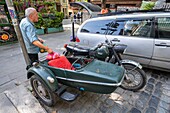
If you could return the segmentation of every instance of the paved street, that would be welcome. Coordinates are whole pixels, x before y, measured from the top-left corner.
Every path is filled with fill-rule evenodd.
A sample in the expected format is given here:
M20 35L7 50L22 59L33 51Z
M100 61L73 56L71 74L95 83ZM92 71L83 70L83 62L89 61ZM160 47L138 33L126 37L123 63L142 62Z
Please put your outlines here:
M117 90L111 94L99 94L88 92L81 92L74 89L70 88L68 90L75 93L79 93L80 95L75 101L71 102L66 102L59 98L56 106L50 108L42 104L39 106L37 100L31 94L27 89L31 90L30 89L29 81L26 77L25 63L20 47L18 43L4 46L0 47L0 89L0 101L1 99L0 108L0 113L5 113L3 112L10 113L41 113L45 112L52 113L170 113L170 73L154 70L149 69L145 69L148 79L147 85L142 90L137 92L133 92L121 89L122 88L117 88ZM68 42L69 42L69 38L71 34L71 31L67 30L59 33L48 34L41 36L46 41L45 43L55 51L61 53L62 53L63 49L63 45ZM47 53L42 53L44 54L40 54L40 59L44 59ZM24 106L21 104L24 103ZM24 95L24 97L21 96Z

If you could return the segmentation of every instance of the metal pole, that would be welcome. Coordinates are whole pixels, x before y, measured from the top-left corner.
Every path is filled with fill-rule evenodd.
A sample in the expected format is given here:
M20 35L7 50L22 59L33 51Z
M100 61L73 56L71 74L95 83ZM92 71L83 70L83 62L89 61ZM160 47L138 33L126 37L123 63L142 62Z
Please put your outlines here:
M72 30L73 42L77 41L76 40L75 38L74 27L74 20L72 23Z
M8 11L10 15L12 22L12 23L14 27L14 29L15 31L19 42L24 56L25 61L27 65L30 65L28 54L26 48L22 35L18 24L18 21L15 11L13 4L13 1L11 0L5 0L7 5Z

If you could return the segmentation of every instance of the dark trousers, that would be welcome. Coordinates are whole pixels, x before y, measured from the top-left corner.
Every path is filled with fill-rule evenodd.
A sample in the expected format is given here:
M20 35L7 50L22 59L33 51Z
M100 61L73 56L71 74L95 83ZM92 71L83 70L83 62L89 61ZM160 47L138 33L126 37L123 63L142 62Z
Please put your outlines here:
M26 68L27 71L31 66L32 68L32 64L35 62L38 62L38 54L32 54L28 53L28 54L30 61L30 66L29 64Z

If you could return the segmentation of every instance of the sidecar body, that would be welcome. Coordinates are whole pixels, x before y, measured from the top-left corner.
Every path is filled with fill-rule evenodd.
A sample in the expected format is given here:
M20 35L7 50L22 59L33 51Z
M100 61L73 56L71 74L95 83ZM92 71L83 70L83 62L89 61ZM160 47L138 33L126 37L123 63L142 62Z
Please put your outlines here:
M34 75L38 76L49 89L51 91L55 92L57 91L59 87L58 84L62 84L67 86L76 88L82 91L88 91L98 93L106 94L111 93L119 86L120 86L122 81L123 81L124 77L125 70L121 67L114 64L109 63L93 59L90 62L82 63L82 58L81 60L76 58L68 58L68 59L73 66L74 66L75 63L78 63L81 67L76 68L73 70L66 69L53 67L48 65L48 61L46 60L43 61L37 65L32 67L28 70L28 78L29 78L33 75ZM83 59L83 62L86 60L84 59Z

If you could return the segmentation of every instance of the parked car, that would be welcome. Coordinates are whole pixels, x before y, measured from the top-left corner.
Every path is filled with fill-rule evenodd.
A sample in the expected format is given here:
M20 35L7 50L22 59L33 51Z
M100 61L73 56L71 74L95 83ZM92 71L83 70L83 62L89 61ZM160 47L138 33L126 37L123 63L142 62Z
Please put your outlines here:
M166 12L165 11L161 12L149 12L125 14L117 15L106 16L95 18L90 19L84 22L79 28L77 32L77 36L80 40L80 44L91 46L96 46L98 43L103 42L107 39L106 38L110 40L114 39L116 44L117 43L125 44L128 46L124 57L128 59L134 60L141 63L143 66L147 67L156 68L156 69L169 71L170 67L170 12Z

